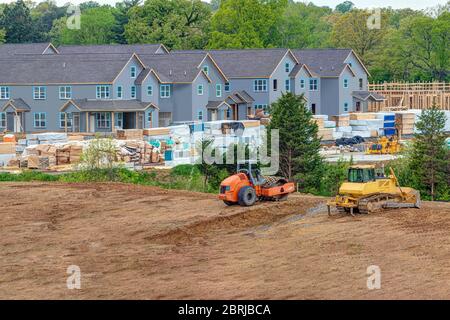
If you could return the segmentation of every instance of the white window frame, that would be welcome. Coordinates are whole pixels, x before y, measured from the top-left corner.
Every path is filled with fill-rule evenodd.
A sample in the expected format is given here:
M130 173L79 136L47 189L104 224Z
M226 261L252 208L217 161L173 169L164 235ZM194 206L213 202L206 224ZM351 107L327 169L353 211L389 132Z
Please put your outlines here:
M97 85L96 88L96 98L99 99L110 99L110 86L108 85Z
M170 98L171 94L171 89L169 84L161 84L160 87L160 98Z
M300 79L300 89L305 89L306 83L305 79Z
M203 121L203 112L202 110L198 110L197 114L197 118L199 121Z
M67 100L72 98L72 87L70 86L60 86L59 89L59 99L63 100Z
M153 87L152 85L148 85L147 88L147 95L149 96L153 96Z
M123 99L123 87L124 86L121 85L117 86L116 91L116 93L117 99Z
M285 90L286 92L290 92L291 90L291 86L290 81L291 80L287 79L285 81Z
M130 95L131 99L135 99L136 97L137 91L135 90L137 90L135 85L133 85L132 87L131 85L130 91Z
M216 97L222 97L222 88L221 84L216 84L216 90L215 88L216 93Z
M67 128L72 128L72 113L68 113L60 112L59 115L59 127L61 128L65 128L65 115L67 115Z
M255 79L253 82L253 91L256 92L267 92L268 87L267 80L268 79Z
M285 64L285 72L290 72L290 64L291 63L287 62Z
M148 111L147 114L147 123L150 128L152 127L153 123L153 111Z
M123 128L123 112L116 112L115 115L115 122L114 126L116 127Z
M204 93L204 89L203 84L198 84L197 87L197 95L203 95Z
M33 122L34 128L46 128L47 126L47 121L46 112L34 112L33 115ZM35 124L39 123L38 124L38 125Z
M7 126L7 119L6 112L0 112L0 128L6 128Z
M208 74L209 76L209 68L206 64L204 67L203 65L203 70L207 76Z
M96 112L95 114L96 128L99 129L107 129L111 128L111 113L109 112Z
M309 80L309 91L318 91L318 80L317 78L313 78Z
M230 83L229 82L225 82L224 89L225 92L229 92L230 90Z
M349 104L346 102L345 101L343 111L346 112L350 111L349 110Z
M5 100L10 99L10 90L8 86L1 86L0 89L0 98L1 100Z
M46 98L46 87L44 86L34 86L33 89L33 99L36 100L45 100Z
M348 88L349 86L349 84L348 79L343 79L343 88Z
M136 78L137 70L136 66L131 66L130 71L130 77L132 78Z

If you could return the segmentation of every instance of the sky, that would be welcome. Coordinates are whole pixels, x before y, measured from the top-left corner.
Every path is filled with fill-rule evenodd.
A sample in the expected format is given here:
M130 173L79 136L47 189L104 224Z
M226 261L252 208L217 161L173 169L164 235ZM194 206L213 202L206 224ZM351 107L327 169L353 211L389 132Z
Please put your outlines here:
M439 4L444 5L448 0L350 0L359 8L367 8L386 7L390 6L394 8L394 9L401 8L424 9L435 6ZM334 8L338 4L343 2L346 0L313 0L309 1L317 5L324 6L328 6ZM78 4L87 0L56 0L58 5L62 5L68 2L70 2L74 4ZM103 4L113 4L119 1L115 0L96 0L96 2ZM15 0L0 0L0 3L9 3ZM32 0L35 2L40 2L40 0Z

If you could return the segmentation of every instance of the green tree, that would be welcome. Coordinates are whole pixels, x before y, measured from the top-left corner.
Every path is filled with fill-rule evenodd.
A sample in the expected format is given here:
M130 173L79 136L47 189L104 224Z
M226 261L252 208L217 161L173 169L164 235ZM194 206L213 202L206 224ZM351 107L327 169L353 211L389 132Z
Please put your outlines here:
M115 6L117 10L114 11L114 15L116 23L113 29L115 42L124 44L128 43L125 37L125 26L129 20L128 13L130 9L138 5L142 0L125 0L122 2L118 2Z
M67 18L65 17L59 19L54 22L51 32L52 41L58 44L105 44L112 43L114 39L114 35L113 28L116 22L113 13L115 9L108 6L104 6L85 10L81 16L80 29L69 29L66 24Z
M29 8L27 6L23 0L18 0L18 1L5 6L2 16L0 20L0 28L4 29L6 33L6 42L11 43L16 43L31 42L35 40L35 34L32 32L33 28L33 23Z
M433 200L439 198L441 193L448 193L450 188L449 183L450 172L448 170L449 151L445 141L446 137L444 129L445 129L446 116L443 111L434 106L432 109L424 110L416 124L417 134L415 134L414 140L410 154L409 168L414 185L423 193L429 196Z
M353 3L350 1L344 1L344 2L337 5L335 9L337 11L343 13L345 13L352 10L354 7L354 3Z
M0 29L0 43L4 43L5 42L6 32L4 29Z
M208 48L214 49L227 48L253 48L272 47L277 43L279 36L277 30L278 24L287 5L287 0L222 0L220 6L211 19L211 33Z
M275 46L279 47L302 48L314 47L314 48L326 46L331 28L331 24L324 18L333 12L329 7L318 7L311 3L293 2L289 2L289 3L281 18L277 26L279 36Z
M320 190L320 178L322 174L323 164L322 158L319 154L320 144L320 140L317 135L318 131L318 126L312 120L312 113L306 108L304 100L302 96L297 96L291 93L285 93L271 107L271 112L272 118L268 129L279 129L279 135L280 173L285 177L289 179L295 179L299 184L300 190L311 192Z
M68 6L58 7L53 0L47 0L42 2L41 2L31 9L31 14L33 22L34 28L33 32L37 34L35 41L41 42L50 40L50 31L53 25L53 21L58 19L64 16Z
M129 43L164 43L168 48L179 49L199 49L204 48L208 40L207 36L208 32L211 9L209 5L199 0L146 0L143 6L135 6L128 11L129 21L125 26L125 37Z

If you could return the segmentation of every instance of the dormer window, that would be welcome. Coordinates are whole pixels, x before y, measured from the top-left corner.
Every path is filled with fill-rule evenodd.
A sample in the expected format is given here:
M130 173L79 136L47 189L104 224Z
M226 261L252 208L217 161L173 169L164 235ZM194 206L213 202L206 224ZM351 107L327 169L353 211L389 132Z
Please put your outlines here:
M289 62L286 62L285 65L285 70L286 72L290 72L290 66Z
M136 78L136 66L131 66L130 73L131 78Z

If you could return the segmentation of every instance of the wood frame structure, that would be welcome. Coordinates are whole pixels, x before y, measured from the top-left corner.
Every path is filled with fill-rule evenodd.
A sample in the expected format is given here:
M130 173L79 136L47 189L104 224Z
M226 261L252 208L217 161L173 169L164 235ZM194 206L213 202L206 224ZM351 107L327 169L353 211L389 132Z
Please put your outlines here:
M369 112L384 111L392 111L414 109L426 109L431 108L434 104L439 108L443 110L450 110L450 83L444 82L422 82L412 83L392 82L386 83L373 83L368 85L368 89L385 97L386 99L381 102L369 102L368 109Z

